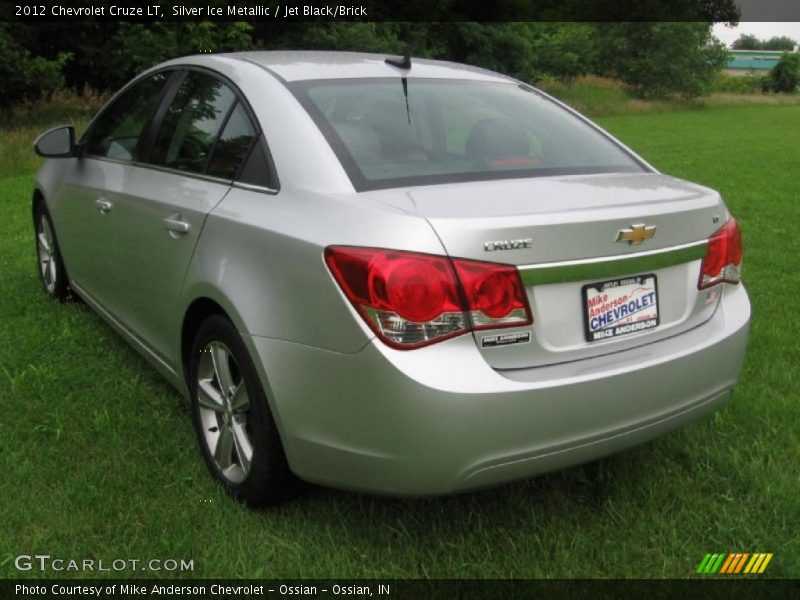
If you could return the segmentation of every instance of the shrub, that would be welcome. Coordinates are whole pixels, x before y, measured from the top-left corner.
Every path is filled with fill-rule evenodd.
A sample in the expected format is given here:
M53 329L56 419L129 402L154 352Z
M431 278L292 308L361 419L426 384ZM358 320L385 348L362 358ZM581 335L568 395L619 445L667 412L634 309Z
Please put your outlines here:
M752 94L761 91L762 87L762 76L753 74L741 76L732 75L724 72L719 72L716 76L710 87L710 92L715 93L744 94Z
M781 92L795 92L800 81L800 54L787 52L783 54L778 62L764 79L763 84L764 91Z
M44 95L36 100L26 100L0 112L0 126L9 127L22 123L32 126L54 125L86 120L94 116L109 98L109 93L101 93L86 86L80 93L69 89L60 89Z
M597 27L599 46L596 70L601 74L618 78L625 82L634 96L644 99L668 98L675 93L687 99L695 98L706 93L717 72L724 66L730 55L722 43L711 35L710 27L707 23L677 22L658 22L654 23L603 23Z
M0 108L11 105L20 101L38 98L43 94L54 91L63 85L62 69L65 63L70 59L71 55L67 53L59 53L56 58L51 60L33 55L14 41L9 33L7 24L0 24Z

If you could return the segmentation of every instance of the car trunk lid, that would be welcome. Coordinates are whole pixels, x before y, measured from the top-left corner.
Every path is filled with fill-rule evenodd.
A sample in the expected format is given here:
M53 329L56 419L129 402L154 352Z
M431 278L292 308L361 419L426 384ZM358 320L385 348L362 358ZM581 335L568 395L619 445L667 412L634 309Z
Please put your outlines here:
M519 270L534 317L533 326L481 331L474 333L476 343L490 365L500 369L521 368L577 360L634 347L685 331L710 318L719 296L714 289L699 292L696 285L707 238L726 221L726 211L719 194L707 188L661 174L593 175L509 180L411 188L373 193L369 197L426 218L437 234L449 256L515 265Z

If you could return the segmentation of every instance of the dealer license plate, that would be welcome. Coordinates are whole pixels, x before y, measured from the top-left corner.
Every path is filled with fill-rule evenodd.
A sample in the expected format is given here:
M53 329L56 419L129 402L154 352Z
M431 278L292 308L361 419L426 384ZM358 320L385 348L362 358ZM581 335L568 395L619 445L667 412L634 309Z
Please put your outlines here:
M584 327L587 341L592 342L640 332L657 327L659 323L659 316L656 275L648 274L590 284L583 286Z

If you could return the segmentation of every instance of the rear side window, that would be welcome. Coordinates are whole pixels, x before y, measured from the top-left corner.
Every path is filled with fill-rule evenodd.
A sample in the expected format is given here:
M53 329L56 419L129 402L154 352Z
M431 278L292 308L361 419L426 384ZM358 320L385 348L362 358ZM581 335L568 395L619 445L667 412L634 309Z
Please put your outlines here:
M364 190L450 182L609 172L641 172L646 170L632 155L591 126L527 86L513 83L494 83L462 80L408 79L405 86L400 78L299 81L289 86L323 132L357 190Z
M255 131L242 105L238 102L230 114L219 138L214 146L207 172L212 175L228 179L232 179L236 177L243 162L255 142Z
M258 139L253 147L237 178L241 182L277 190L279 185L274 169L267 153L262 139Z
M215 142L220 131L236 101L233 91L221 81L204 74L192 71L185 77L166 112L150 155L149 162L158 165L185 171L200 173L205 172Z
M114 101L97 119L89 132L86 142L86 152L90 155L128 161L132 160L144 130L152 115L170 73L159 72L135 84Z

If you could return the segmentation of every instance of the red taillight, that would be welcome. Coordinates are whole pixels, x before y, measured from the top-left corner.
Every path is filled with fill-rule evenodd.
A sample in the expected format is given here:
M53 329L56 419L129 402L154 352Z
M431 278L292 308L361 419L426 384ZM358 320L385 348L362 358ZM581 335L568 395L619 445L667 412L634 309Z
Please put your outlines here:
M403 253L388 252L374 258L368 273L368 288L371 292L374 307L395 311L401 318L415 322L427 322L446 312L460 311L457 293L452 284L452 269L445 258L408 255Z
M325 261L343 291L374 332L386 343L393 347L405 349L423 346L459 335L470 330L528 325L533 321L518 272L514 267L459 259L451 260L446 257L395 250L333 246L325 249Z
M722 282L737 284L741 278L742 256L742 246L741 231L736 221L732 217L727 223L709 238L706 255L702 263L698 285L698 289L703 289Z
M528 325L532 323L532 319L524 289L517 268L509 266L454 258L453 263L464 292L464 296L474 329L482 329Z

